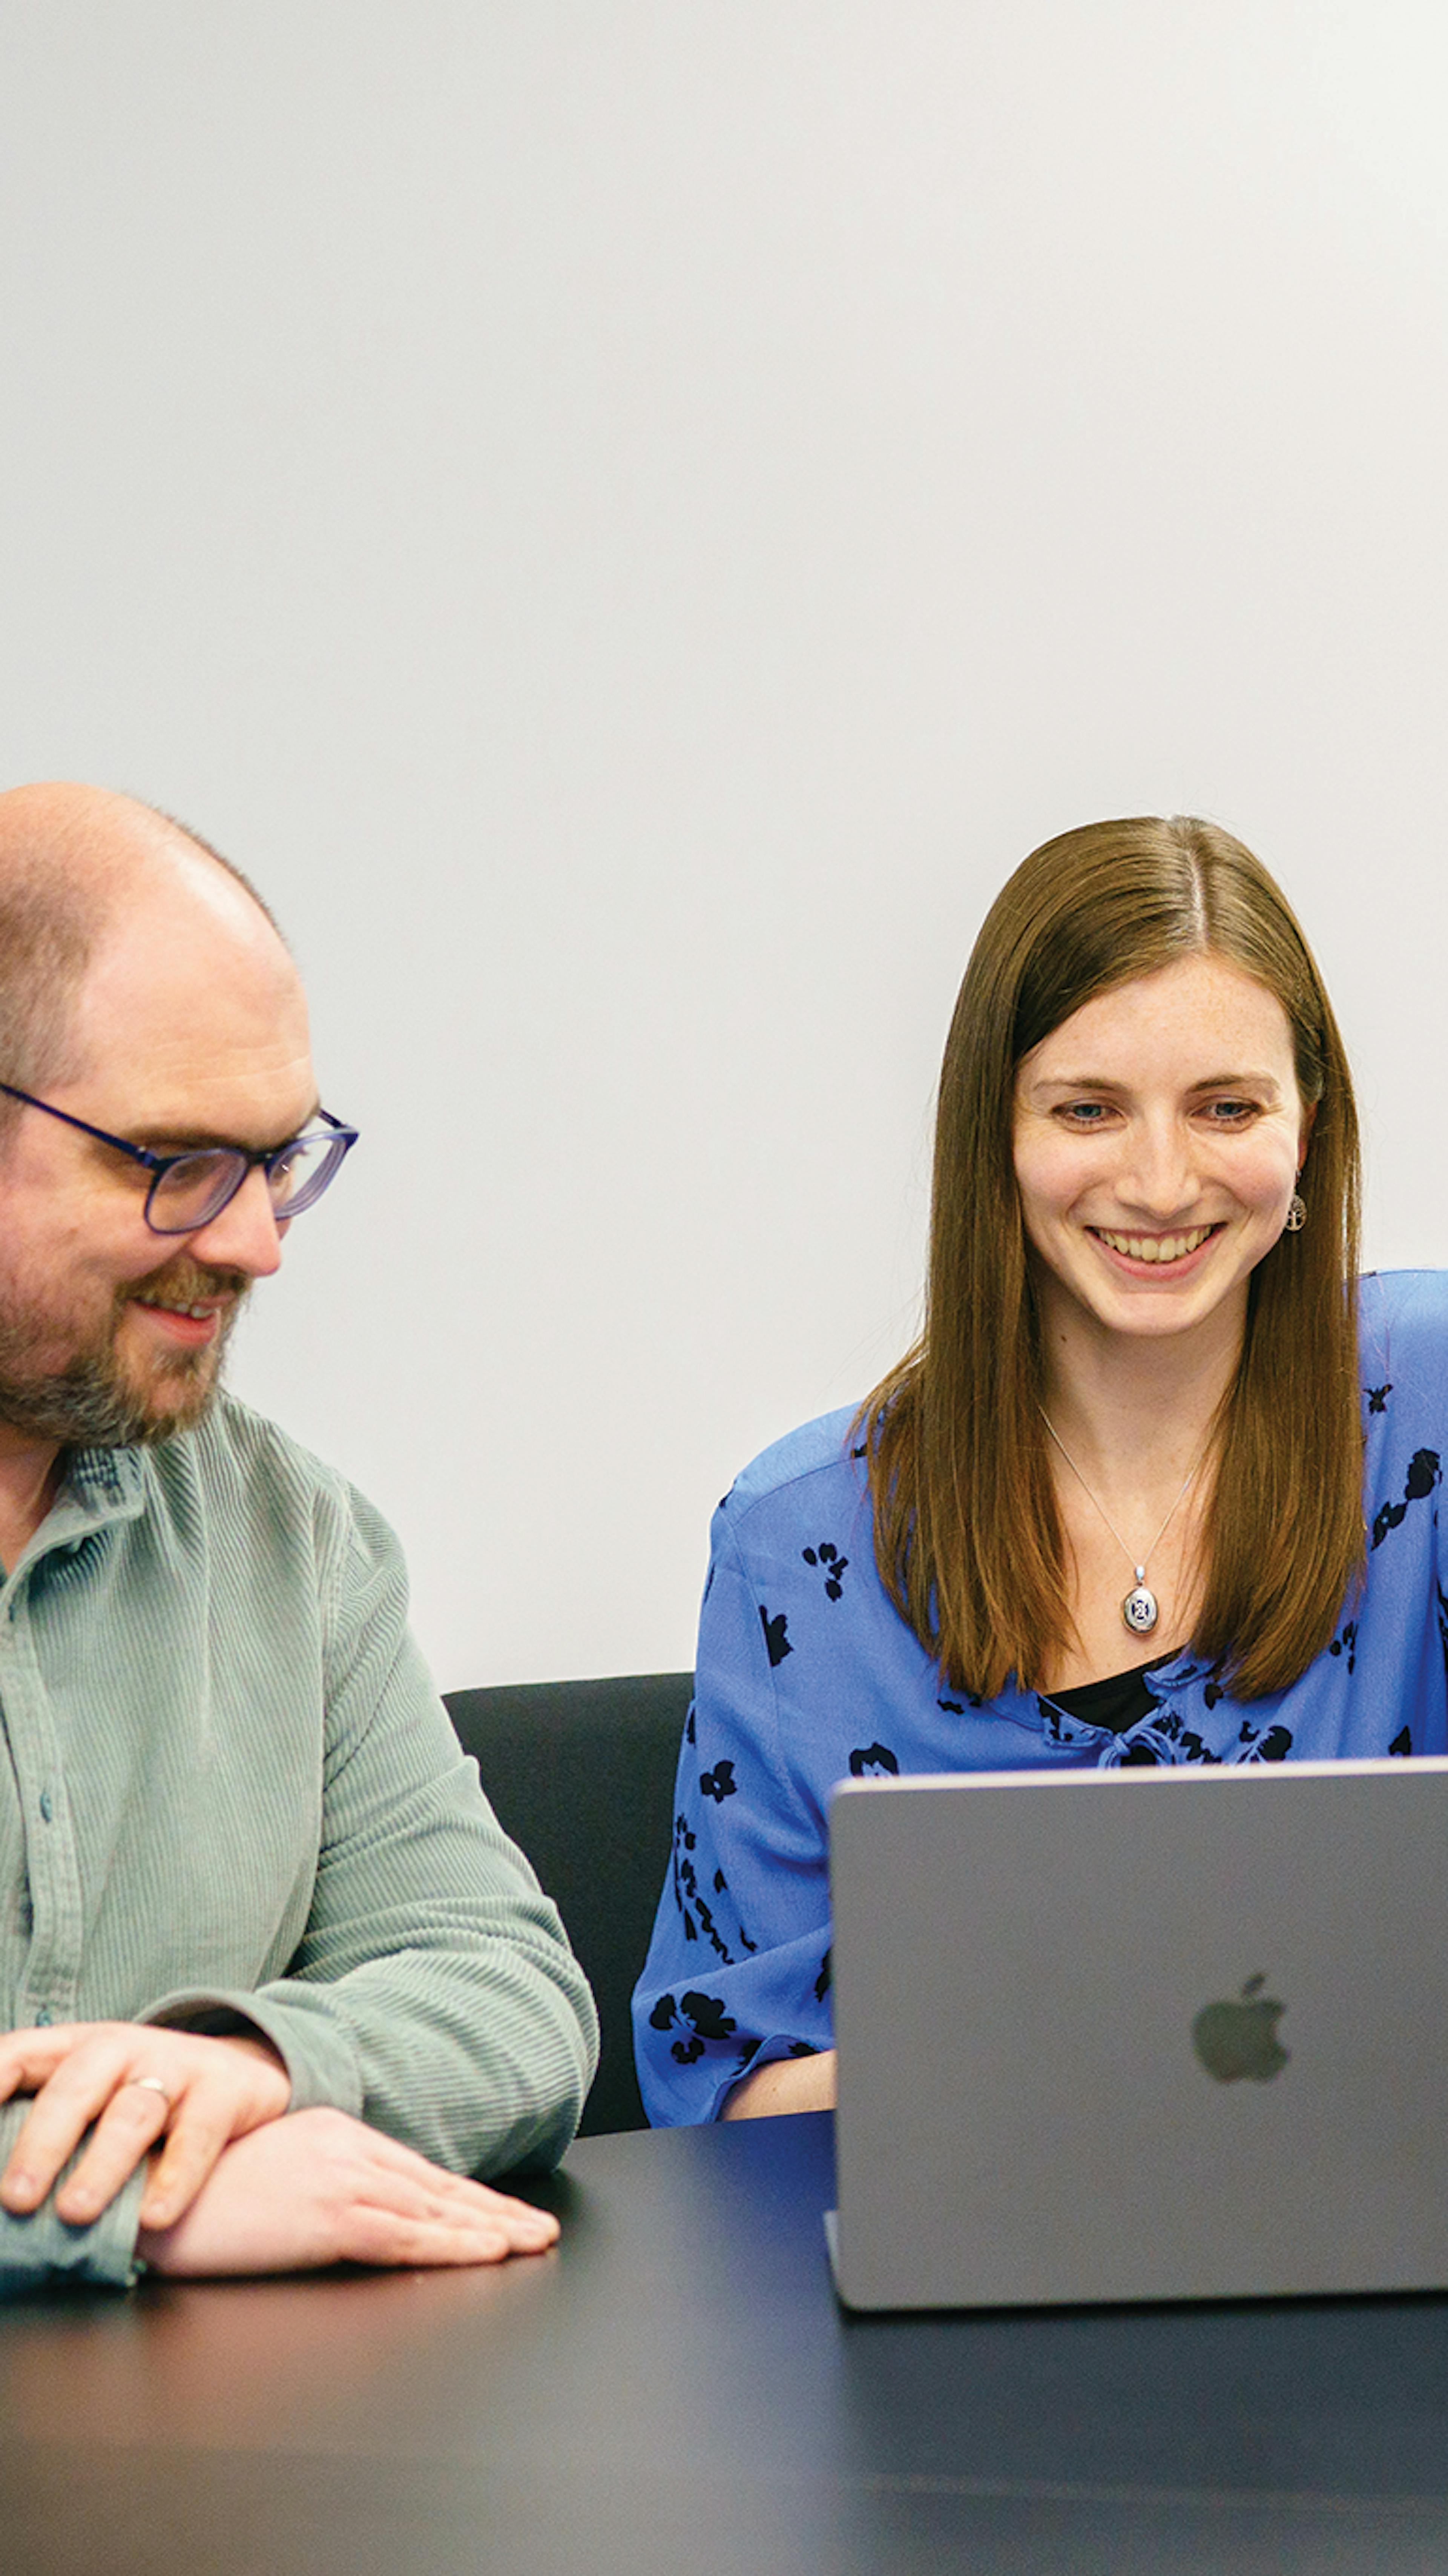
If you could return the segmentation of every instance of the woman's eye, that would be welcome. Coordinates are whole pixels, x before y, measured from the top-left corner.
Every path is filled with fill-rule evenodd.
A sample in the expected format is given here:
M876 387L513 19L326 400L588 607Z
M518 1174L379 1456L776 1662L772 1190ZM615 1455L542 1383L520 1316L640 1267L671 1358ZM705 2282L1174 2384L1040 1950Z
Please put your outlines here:
M1080 1126L1089 1126L1103 1124L1109 1112L1105 1104L1098 1102L1065 1103L1062 1114L1068 1122Z
M1224 1099L1211 1102L1207 1107L1208 1122L1226 1126L1247 1124L1257 1113L1257 1103L1234 1099Z

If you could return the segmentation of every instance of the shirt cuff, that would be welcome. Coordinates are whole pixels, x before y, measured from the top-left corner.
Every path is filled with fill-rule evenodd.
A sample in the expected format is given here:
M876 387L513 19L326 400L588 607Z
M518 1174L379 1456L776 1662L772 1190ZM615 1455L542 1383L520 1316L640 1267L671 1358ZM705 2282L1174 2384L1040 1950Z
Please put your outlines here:
M141 2269L135 2251L147 2167L145 2158L96 2221L82 2227L61 2221L54 2212L54 2191L34 2213L20 2217L0 2208L0 2296L14 2295L62 2280L125 2289L133 2285ZM0 2170L7 2161L34 2103L27 2095L0 2105ZM54 2188L57 2192L85 2153L89 2131L65 2166Z
M167 1995L137 2018L146 2025L182 2030L196 2035L218 2037L257 2034L268 2040L282 2058L292 2087L289 2112L325 2105L361 2117L363 2086L355 2049L335 2019L310 1996L311 2009L300 2000L293 2004L272 1993L187 1990Z

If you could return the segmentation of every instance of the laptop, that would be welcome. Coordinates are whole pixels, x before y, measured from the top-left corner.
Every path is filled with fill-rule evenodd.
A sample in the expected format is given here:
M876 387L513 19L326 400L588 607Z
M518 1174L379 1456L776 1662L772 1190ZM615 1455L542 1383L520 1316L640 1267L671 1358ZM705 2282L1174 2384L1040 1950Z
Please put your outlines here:
M1217 2299L1448 2287L1448 1758L1360 1762L905 1777L842 1782L831 1800L832 1972L838 2050L837 2207L825 2220L838 2294L863 2310Z

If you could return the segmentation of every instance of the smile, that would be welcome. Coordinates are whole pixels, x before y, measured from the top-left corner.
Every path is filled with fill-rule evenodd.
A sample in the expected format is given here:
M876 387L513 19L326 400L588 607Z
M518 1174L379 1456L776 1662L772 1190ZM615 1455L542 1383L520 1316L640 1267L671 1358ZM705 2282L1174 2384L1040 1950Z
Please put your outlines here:
M1181 1260L1196 1251L1214 1234L1220 1230L1220 1225L1209 1225L1174 1234L1154 1236L1116 1233L1097 1226L1088 1229L1110 1249L1123 1257L1149 1264L1164 1264Z
M154 1310L184 1316L200 1321L209 1320L221 1311L220 1304L185 1304L154 1298L141 1297L133 1301Z

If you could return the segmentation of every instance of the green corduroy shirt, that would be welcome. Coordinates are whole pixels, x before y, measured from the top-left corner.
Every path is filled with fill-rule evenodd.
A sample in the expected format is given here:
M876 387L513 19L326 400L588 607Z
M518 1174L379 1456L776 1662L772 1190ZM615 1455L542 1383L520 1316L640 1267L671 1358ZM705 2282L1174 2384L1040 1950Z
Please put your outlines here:
M204 1426L153 1449L73 1452L55 1506L0 1589L0 2026L125 2019L212 2033L254 2026L280 2050L292 2081L292 2109L330 2103L457 2171L495 2173L557 2159L571 2139L597 2056L593 2003L553 1906L491 1812L409 1632L402 1553L383 1519L346 1482L236 1400L223 1396ZM63 2225L48 2203L27 2219L0 2213L0 2293L62 2275L125 2285L133 2276L140 2175L90 2228ZM8 2156L29 2103L0 2107L0 2167Z

